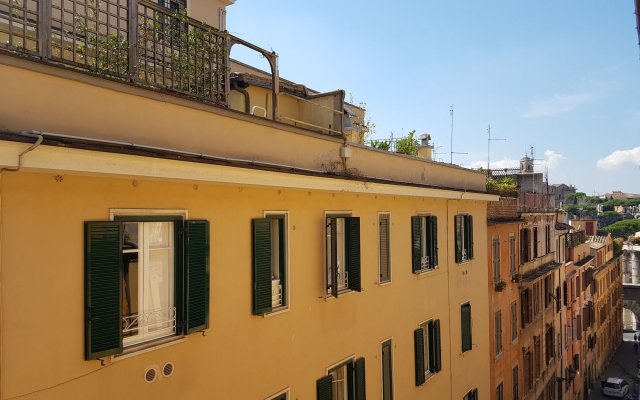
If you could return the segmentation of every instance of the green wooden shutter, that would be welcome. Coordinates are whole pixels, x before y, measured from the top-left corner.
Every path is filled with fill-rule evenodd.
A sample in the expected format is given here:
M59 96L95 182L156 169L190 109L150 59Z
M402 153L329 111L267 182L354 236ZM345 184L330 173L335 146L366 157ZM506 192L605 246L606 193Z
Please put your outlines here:
M435 362L434 369L436 373L441 371L441 343L440 322L437 318L434 323L434 334L436 346L435 347Z
M421 223L422 217L418 216L412 216L411 219L412 245L412 263L413 273L418 273L421 269L421 260L422 254L421 250L422 236Z
M366 400L366 387L365 376L366 378L365 369L365 359L361 357L355 360L354 366L355 390L355 400Z
M465 247L467 251L467 259L472 261L473 257L473 220L471 215L465 215L465 225L464 229L465 233Z
M329 270L327 272L331 279L331 283L329 288L331 289L331 296L338 298L338 286L337 282L338 278L337 261L337 218L326 218L326 227L330 236L330 241L326 243L327 252L326 256Z
M457 214L454 218L454 232L455 254L455 259L456 263L462 262L462 258L463 236L462 216Z
M427 329L427 334L429 343L428 344L428 352L429 372L435 372L435 364L436 344L435 333L434 320L428 322Z
M432 215L429 219L430 243L429 241L430 256L429 254L430 266L431 268L435 268L438 264L438 252L437 229L437 217Z
M466 351L471 350L472 346L471 318L471 305L468 303L461 306L461 325L462 347L462 352Z
M122 352L122 307L121 303L122 267L122 226L120 222L104 221L90 221L84 223L85 239L85 359L90 360Z
M185 332L186 334L207 329L209 325L209 261L210 255L209 226L209 222L205 220L190 220L185 222L184 248L185 293Z
M425 371L424 348L424 334L422 328L417 328L419 329L414 330L414 343L415 365L415 378L416 386L419 386L425 383Z
M271 260L272 254L271 231L271 220L265 218L261 219L252 219L252 248L253 272L252 276L253 280L253 315L261 315L272 311L272 285Z
M333 400L332 384L333 380L331 375L328 375L321 378L316 381L316 386L317 400Z
M347 400L356 400L356 395L355 390L356 386L355 371L355 365L352 359L347 364L347 374L346 378L347 390Z
M345 218L346 240L346 257L348 276L348 288L359 292L362 290L361 285L361 265L360 242L360 217L349 217Z

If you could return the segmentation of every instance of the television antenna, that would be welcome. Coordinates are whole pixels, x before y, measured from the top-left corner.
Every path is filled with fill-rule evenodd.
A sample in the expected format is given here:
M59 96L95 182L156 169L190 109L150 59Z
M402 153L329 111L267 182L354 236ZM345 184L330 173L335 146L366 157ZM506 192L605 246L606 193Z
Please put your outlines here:
M452 104L450 107L451 127L450 142L451 140L450 155L450 164L453 164L453 154L467 154L469 153L463 152L455 152L453 149L453 137L454 117L454 107Z
M492 138L491 135L491 128L490 123L487 128L488 140L488 146L487 167L487 176L491 175L490 174L490 149L491 141L505 141L508 139L504 138Z

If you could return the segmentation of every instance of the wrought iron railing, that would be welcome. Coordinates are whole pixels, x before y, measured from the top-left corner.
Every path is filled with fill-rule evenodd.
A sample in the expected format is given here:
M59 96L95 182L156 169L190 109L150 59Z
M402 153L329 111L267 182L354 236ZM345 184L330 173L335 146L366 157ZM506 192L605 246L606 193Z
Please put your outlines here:
M227 105L228 79L228 54L229 38L227 34L178 12L158 5L147 0L0 0L0 50L36 57L43 61L130 82L157 89L166 90L220 105Z
M173 333L175 333L176 325L176 307L171 307L166 309L159 309L153 310L143 313L136 313L122 316L122 320L123 336L140 335L158 330L169 330Z
M272 282L272 307L278 307L282 306L283 302L283 295L282 284L281 284L279 279L273 279Z

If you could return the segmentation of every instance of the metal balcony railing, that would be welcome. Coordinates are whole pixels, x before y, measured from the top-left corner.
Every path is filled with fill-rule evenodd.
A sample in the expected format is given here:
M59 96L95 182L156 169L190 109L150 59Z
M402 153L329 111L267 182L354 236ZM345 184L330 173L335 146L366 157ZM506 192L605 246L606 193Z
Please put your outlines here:
M158 5L146 0L0 0L0 51L34 57L44 62L138 84L151 88L178 93L204 101L221 105L227 105L228 79L228 57L229 35L188 17L182 13Z
M169 307L171 308L151 310L144 313L136 313L122 316L122 320L123 336L142 335L160 330L166 330L171 333L175 333L176 325L176 307Z

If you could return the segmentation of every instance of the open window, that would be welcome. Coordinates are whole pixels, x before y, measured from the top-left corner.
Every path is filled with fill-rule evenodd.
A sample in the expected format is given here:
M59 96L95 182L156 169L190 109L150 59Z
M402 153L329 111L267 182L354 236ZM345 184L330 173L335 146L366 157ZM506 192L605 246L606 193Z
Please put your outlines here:
M116 216L115 221L85 221L85 359L96 359L104 356L121 354L126 349L173 336L178 336L206 329L209 321L209 221L198 220L186 221L177 216Z
M414 332L415 373L416 387L424 384L429 377L437 373L441 370L441 350L440 327L440 319L434 319L423 322L419 326Z
M473 259L473 219L471 215L465 214L455 215L454 221L455 227L455 255L456 263L462 263Z
M437 216L428 215L412 216L412 265L413 273L420 273L437 268L438 263L437 221Z
M316 384L317 400L366 400L365 370L365 358L359 358L355 360L350 359L343 362L328 369L327 375L317 380Z
M325 245L326 253L326 267L325 271L326 289L326 295L337 297L341 293L351 290L361 292L360 250L360 221L358 217L342 216L328 216L326 219Z
M286 216L282 214L270 214L265 218L253 219L252 223L253 297L253 315L260 315L284 309L288 306L287 301L288 285L286 251Z

